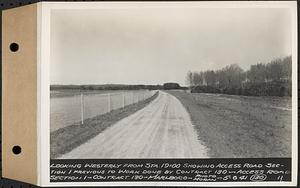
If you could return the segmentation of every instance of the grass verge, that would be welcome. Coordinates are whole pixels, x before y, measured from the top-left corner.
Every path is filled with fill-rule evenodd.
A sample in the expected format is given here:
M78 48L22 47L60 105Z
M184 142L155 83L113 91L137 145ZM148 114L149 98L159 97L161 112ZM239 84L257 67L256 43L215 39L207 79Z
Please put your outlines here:
M134 104L129 105L124 108L114 110L108 113L84 120L84 123L82 124L78 122L72 125L59 129L55 131L50 134L50 158L52 159L57 158L62 155L70 151L89 140L97 135L103 131L110 126L114 124L118 121L130 115L143 108L156 98L158 96L158 92L148 99L139 102Z

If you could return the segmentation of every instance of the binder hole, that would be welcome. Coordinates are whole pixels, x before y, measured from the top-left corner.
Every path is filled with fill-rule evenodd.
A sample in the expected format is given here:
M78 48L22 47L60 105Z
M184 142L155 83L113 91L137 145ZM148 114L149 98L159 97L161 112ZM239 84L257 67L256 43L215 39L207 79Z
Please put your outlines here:
M19 50L19 45L16 43L11 43L10 46L10 50L13 52L15 52Z
M20 154L21 152L21 147L19 146L14 146L12 149L13 153L16 155Z

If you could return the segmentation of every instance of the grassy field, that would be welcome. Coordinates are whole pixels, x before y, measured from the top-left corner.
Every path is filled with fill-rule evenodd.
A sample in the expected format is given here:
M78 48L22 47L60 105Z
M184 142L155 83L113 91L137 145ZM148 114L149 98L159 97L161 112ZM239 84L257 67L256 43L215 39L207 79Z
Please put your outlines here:
M167 91L171 94L177 97L182 103L190 114L193 123L198 134L198 138L203 141L210 150L209 155L216 158L252 157L291 157L292 116L291 105L291 98L269 97L250 97L215 94L193 93L187 93L180 91Z
M158 96L158 92L151 97L143 101L133 104L129 105L124 108L114 110L108 113L84 120L84 123L82 124L79 122L69 126L61 128L50 133L50 158L58 158L59 156L68 152L92 138L100 133L110 126L114 124L118 121L130 115L144 107L152 101Z

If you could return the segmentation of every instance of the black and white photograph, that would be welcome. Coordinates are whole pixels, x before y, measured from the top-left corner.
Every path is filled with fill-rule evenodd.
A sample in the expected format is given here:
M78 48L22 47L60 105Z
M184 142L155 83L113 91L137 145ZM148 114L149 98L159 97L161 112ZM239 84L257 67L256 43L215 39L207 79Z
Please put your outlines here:
M221 7L174 6L166 4L162 6L143 6L141 4L133 8L71 9L51 9L50 52L50 159L195 159L218 158L292 158L292 105L293 86L297 81L292 79L292 72L294 64L292 45L292 23L291 8Z
M108 186L203 187L253 187L298 186L298 53L297 1L75 1L32 1L27 4L9 2L2 5L2 118L1 127L2 177L8 182L4 186L14 187L10 180L27 183L17 186L66 187Z

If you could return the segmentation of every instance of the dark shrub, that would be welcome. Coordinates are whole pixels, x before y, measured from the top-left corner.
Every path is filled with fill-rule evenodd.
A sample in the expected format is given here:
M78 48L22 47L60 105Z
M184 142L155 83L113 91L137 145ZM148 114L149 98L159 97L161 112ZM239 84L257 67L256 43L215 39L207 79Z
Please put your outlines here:
M210 86L194 86L191 90L192 93L221 93L220 89Z
M220 93L234 95L258 96L291 96L292 90L292 85L291 81L284 80L284 81L261 82L259 83L250 82L244 83L242 87L237 87L239 88L232 87L224 88L220 89L215 87L209 86L195 86L191 88L191 92L194 93Z
M253 83L250 82L245 84L244 87L244 95L255 96L291 96L291 91L292 87L291 82L287 81L275 81L271 82Z
M165 83L164 82L163 87L165 90L174 89L180 89L181 88L179 84L177 83Z

